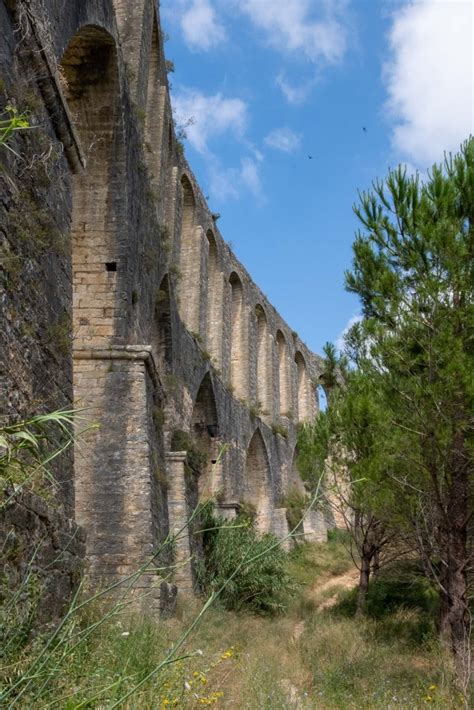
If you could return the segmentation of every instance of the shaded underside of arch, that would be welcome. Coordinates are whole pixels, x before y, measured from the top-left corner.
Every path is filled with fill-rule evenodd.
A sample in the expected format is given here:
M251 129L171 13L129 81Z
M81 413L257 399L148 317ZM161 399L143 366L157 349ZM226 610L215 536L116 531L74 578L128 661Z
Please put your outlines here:
M269 461L265 443L259 429L257 429L251 439L247 452L245 468L245 480L246 498L256 507L257 513L257 527L261 530L269 530L271 525L271 512L272 508L271 491L271 475Z

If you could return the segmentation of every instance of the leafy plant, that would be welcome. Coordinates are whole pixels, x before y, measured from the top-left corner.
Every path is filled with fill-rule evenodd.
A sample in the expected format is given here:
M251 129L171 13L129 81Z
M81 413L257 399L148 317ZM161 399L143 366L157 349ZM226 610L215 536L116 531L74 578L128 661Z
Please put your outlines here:
M216 516L212 505L207 505L200 514L203 525L204 562L198 570L203 589L214 590L221 588L220 601L226 609L239 611L243 609L264 614L280 612L284 609L284 599L291 588L291 581L285 570L286 553L282 549L275 537L269 534L260 535L242 512L232 523Z
M18 110L9 103L5 108L6 118L0 120L0 148L4 147L18 157L18 154L7 144L16 132L30 128L26 113L18 113Z

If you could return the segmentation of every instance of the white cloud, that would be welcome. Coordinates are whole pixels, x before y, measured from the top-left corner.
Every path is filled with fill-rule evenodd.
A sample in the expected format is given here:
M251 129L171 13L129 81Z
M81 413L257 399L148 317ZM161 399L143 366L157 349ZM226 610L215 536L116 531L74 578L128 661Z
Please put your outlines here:
M343 352L345 346L345 342L344 340L345 336L351 328L354 325L362 320L362 315L356 314L349 319L344 328L337 338L335 345L337 349L341 352Z
M301 135L294 133L289 127L282 127L271 131L264 139L266 144L271 147L286 153L293 153L300 147L301 139Z
M227 98L218 93L214 95L206 95L197 90L184 88L173 95L172 100L175 118L178 126L186 126L186 134L190 143L199 153L204 154L208 152L208 142L214 137L229 132L239 136L243 134L247 123L247 104L239 98Z
M424 168L441 159L445 150L457 150L460 144L474 129L473 80L473 35L474 7L471 0L412 0L394 13L389 38L391 57L385 68L384 73L388 95L387 107L393 124L392 142L394 148L401 157L410 161L418 167Z
M183 36L186 43L191 50L206 51L211 49L225 41L226 37L225 28L218 18L215 10L210 0L172 0L172 7L167 8L165 13L172 21L177 19L180 25Z
M254 160L248 157L244 157L241 161L240 174L240 179L243 185L249 189L255 196L260 196L262 193L262 188L259 168L259 164Z
M213 197L224 200L238 198L243 190L249 191L256 197L260 199L262 195L260 168L263 158L261 153L245 136L248 119L248 108L246 103L238 98L221 96L223 94L206 95L197 90L184 87L172 96L173 112L178 127L183 126L190 145L204 158L207 167L209 182L209 189ZM226 133L240 143L243 149L252 154L241 158L238 167L225 167L220 159L213 151L211 145L213 139Z
M221 163L216 156L212 155L209 160L209 188L210 192L214 198L223 200L230 199L237 199L243 190L249 191L260 201L262 197L262 187L259 162L249 157L242 157L239 168L225 168Z
M315 81L310 81L298 86L292 84L281 74L276 77L275 83L280 89L289 104L299 105L304 103L308 97L314 82Z
M231 0L232 4L248 17L254 25L264 32L267 43L283 52L298 52L313 62L325 62L331 64L339 62L345 52L347 40L345 26L339 21L340 9L348 4L343 0Z

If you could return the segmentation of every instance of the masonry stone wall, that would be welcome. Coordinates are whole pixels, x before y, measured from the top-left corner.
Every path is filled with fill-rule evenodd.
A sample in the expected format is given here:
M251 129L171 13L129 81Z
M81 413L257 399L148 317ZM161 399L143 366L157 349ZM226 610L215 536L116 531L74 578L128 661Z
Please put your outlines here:
M2 565L0 571L0 595L7 608L9 618L3 620L5 626L16 619L21 620L26 635L28 625L38 625L61 617L67 609L71 597L77 590L83 574L85 547L85 532L41 497L29 492L19 492L13 488L2 485L0 489L0 539L2 543Z
M62 501L86 530L89 573L97 579L123 575L153 556L164 537L183 522L181 460L169 450L175 430L187 431L207 453L208 461L200 475L199 492L217 494L223 510L232 509L247 497L259 508L261 528L286 533L281 500L293 477L297 422L313 418L318 410L316 389L322 360L311 352L272 306L224 241L174 133L159 17L154 0L0 0L0 33L6 40L0 53L2 109L8 102L28 112L35 130L17 137L11 145L17 155L2 151L0 234L10 257L3 293L9 416L69 405L86 408L88 418L99 425L80 437L73 462L66 469ZM59 320L61 337L42 337ZM38 161L36 142L40 136L45 148ZM40 221L45 247L36 233ZM35 170L45 172L38 183Z

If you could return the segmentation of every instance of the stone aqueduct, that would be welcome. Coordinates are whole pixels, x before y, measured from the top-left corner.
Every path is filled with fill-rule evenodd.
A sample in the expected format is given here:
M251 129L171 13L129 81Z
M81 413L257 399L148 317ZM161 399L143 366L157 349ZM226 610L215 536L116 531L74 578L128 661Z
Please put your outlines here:
M158 10L153 0L0 0L0 28L7 41L1 59L5 100L16 101L19 109L26 90L36 98L30 120L41 129L25 138L24 150L32 152L42 131L56 156L43 181L31 185L30 196L38 215L55 223L64 248L32 261L31 270L38 273L36 297L27 294L28 278L5 296L6 314L12 314L15 302L17 320L7 317L6 340L11 414L22 414L33 400L51 408L71 404L87 408L87 417L100 425L82 435L74 455L74 470L61 472L63 500L87 534L87 555L91 575L126 575L154 551L168 531L182 528L197 492L217 494L221 513L231 517L245 498L257 506L259 527L281 535L288 531L282 497L290 484L301 485L295 465L296 426L317 413L317 385L322 359L311 353L270 304L226 244L187 163L174 131ZM2 186L10 221L22 206L16 194L26 179L11 156ZM185 454L173 442L175 432L189 433L207 455L201 471L188 475ZM70 328L67 351L59 354L55 341L20 326L33 318L47 332L59 320ZM175 575L182 590L192 585L192 538L181 536L176 555L183 563ZM315 514L304 522L306 535L324 535L324 522ZM8 243L15 231L7 221L0 225Z

